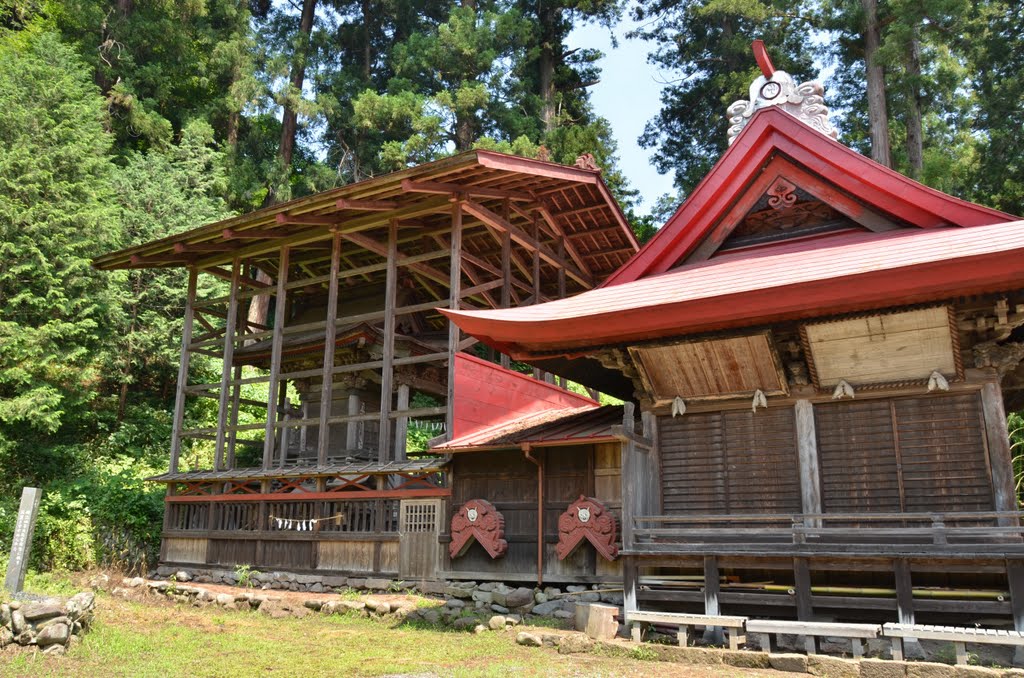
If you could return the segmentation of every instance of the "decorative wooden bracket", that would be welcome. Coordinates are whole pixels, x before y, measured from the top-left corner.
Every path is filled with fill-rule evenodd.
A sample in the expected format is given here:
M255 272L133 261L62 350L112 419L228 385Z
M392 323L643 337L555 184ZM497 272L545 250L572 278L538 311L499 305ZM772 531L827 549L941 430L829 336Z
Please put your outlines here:
M452 518L450 531L452 539L449 545L449 557L456 558L464 555L474 539L485 549L492 559L499 559L507 553L508 543L504 538L505 521L501 513L488 501L480 499L473 499L466 502Z
M556 552L560 560L564 560L585 540L589 541L600 555L608 560L614 560L618 554L618 548L615 544L617 534L615 518L598 499L581 496L558 518L559 540L556 546Z

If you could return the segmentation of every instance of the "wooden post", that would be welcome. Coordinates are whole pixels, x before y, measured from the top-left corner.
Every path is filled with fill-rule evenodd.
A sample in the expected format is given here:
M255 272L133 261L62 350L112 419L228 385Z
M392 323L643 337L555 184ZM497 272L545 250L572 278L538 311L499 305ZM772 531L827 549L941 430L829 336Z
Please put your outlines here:
M346 425L346 450L355 450L358 446L358 436L359 428L363 422L349 421ZM348 405L347 414L351 416L359 415L361 407L361 397L357 394L350 394L348 397Z
M395 453L394 459L397 461L405 461L407 458L407 445L408 417L403 415L397 418L395 428L395 439L394 443ZM397 400L396 407L399 412L404 411L409 409L410 399L410 388L408 384L400 383L397 389Z
M182 343L177 382L176 397L172 421L172 430L171 453L169 472L174 473L178 472L179 462L182 444L182 433L186 400L186 394L190 361L189 345L191 341L194 318L194 306L197 288L198 270L190 267L189 272L183 327Z
M449 308L456 311L459 307L459 302L461 294L461 259L463 220L462 203L460 199L453 203L452 214L452 229L450 245L450 263ZM455 360L460 339L460 332L458 327L453 321L449 321L447 403L445 440L453 439L453 422L455 367Z
M623 569L624 594L623 597L623 620L627 629L631 629L632 640L636 642L640 642L640 629L638 625L631 625L630 620L631 614L638 611L637 588L637 568L634 558L630 556L624 556L622 561Z
M907 559L902 558L894 560L895 587L897 594L897 605L898 621L902 624L913 625L915 621L910 565ZM903 651L906 659L919 659L925 657L918 638L903 638Z
M811 598L811 583L808 560L804 558L793 558L794 572L794 587L797 606L797 620L802 621L812 621L813 615L813 608ZM816 636L809 635L802 638L807 654L817 654Z
M1011 598L1010 602L1014 620L1015 631L1024 632L1024 562L1017 560L1007 560L1006 563L1008 584ZM1024 665L1024 646L1016 646L1014 655L1013 662L1016 666Z
M629 549L633 547L634 541L633 532L639 493L636 490L635 483L638 476L638 454L636 446L630 438L621 443L621 472L620 477L621 491L621 528L623 549ZM631 402L624 402L623 407L623 428L628 433L632 433L635 429L635 405Z
M720 585L720 577L717 556L704 556L704 589L705 615L716 616L721 614L719 601ZM706 627L703 640L709 644L718 645L724 644L724 633L722 627Z
M502 248L501 255L502 273L501 308L509 308L511 304L511 234L506 231L502 233ZM501 367L508 369L511 363L509 355L502 353L500 360ZM507 211L508 205L506 200L506 221L508 218Z
M384 317L384 341L382 363L380 402L378 462L383 463L396 457L391 451L392 441L392 423L390 418L394 376L395 310L397 287L397 243L398 220L392 218L389 222Z
M333 231L328 301L325 334L324 357L323 363L318 437L317 460L318 465L326 465L330 434L328 421L331 416L333 375L335 350L338 295L338 282L340 265L342 236L340 232Z
M822 507L819 464L816 441L816 433L813 406L809 400L798 400L794 405L801 488L802 510L804 514L822 514ZM820 526L820 520L814 518L809 525L806 521L805 526Z
M276 434L278 387L282 359L286 300L290 260L290 247L283 247L280 252L275 300L275 311L271 354L270 373L268 385L267 416L263 457L263 470L269 469L272 464ZM285 457L285 450L282 449L281 457L282 465Z
M994 505L995 511L1017 511L1017 502L1007 422L1000 387L996 382L987 382L982 386L981 395L992 475ZM997 522L1001 526L1016 526L1020 523L1014 518L1002 518Z
M566 296L566 273L564 267L560 265L558 269L558 298L563 300ZM558 238L557 251L559 259L564 261L566 248L564 238Z
M540 303L540 293L541 289L540 278L540 257L539 250L532 251L532 286L533 304ZM534 241L539 242L539 224L540 216L534 215L532 235ZM536 380L541 380L543 375L540 369L534 367L533 372L533 378Z
M233 356L238 310L238 291L241 272L241 260L236 257L232 264L231 284L224 336L223 362L219 398L218 421L216 437L214 470L224 470L224 457L229 408L229 382L231 381Z
M287 383L279 380L278 387L277 411L281 414L283 419L287 421L289 417L286 411L288 405L287 392ZM288 447L289 427L282 427L280 431L280 444L279 467L283 468L286 462Z
M233 375L233 379L236 383L232 385L231 407L229 421L231 425L228 433L228 437L226 455L226 468L230 470L235 468L235 457L237 437L237 426L241 395L241 384L237 383L242 379L243 374L242 365L234 366Z

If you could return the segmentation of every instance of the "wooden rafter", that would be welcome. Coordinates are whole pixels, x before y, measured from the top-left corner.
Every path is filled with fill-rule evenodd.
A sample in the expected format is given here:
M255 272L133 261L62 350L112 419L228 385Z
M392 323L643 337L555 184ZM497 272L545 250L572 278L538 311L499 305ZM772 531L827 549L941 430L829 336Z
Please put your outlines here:
M594 284L592 277L576 268L573 264L567 261L563 257L551 252L545 245L510 223L482 205L471 201L465 201L464 206L465 210L485 223L501 230L506 230L515 242L528 249L537 252L542 259L564 271L582 285L587 288L592 288Z
M404 191L414 193L425 193L445 195L468 195L491 198L516 200L533 202L536 198L529 192L501 189L497 189L480 186L428 181L421 181L403 180L401 185Z
M355 200L342 198L337 200L336 205L338 209L346 209L372 211L388 211L397 209L399 205L396 201L386 200Z

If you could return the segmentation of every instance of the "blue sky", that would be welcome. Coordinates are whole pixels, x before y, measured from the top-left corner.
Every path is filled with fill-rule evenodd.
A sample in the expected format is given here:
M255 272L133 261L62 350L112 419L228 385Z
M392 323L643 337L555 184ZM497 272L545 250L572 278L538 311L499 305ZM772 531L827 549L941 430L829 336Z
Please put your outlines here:
M655 170L650 159L654 150L641 148L637 142L646 122L660 110L661 81L667 80L667 74L648 64L646 58L650 48L646 41L625 39L625 35L635 24L626 18L613 30L618 39L618 48L612 48L609 29L594 25L583 26L573 31L567 41L569 48L583 47L600 49L606 56L598 63L602 69L602 81L590 89L593 104L597 113L609 120L619 146L619 157L622 170L632 185L640 191L643 201L637 210L645 214L649 212L655 201L661 194L674 192L671 174L661 175Z

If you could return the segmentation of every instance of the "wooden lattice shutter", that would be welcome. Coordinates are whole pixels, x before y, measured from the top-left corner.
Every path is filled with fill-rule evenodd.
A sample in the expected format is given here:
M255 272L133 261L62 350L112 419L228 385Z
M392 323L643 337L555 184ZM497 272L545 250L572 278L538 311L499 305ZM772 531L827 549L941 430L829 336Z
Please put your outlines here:
M890 402L883 400L820 404L814 407L818 442L819 464L821 472L823 510L833 513L900 512L901 501L896 460L894 452L894 435Z
M799 513L801 501L796 448L794 414L792 408L784 407L753 412L747 411L689 414L682 417L662 419L659 437L662 460L664 508L666 513L716 514L765 513Z
M993 507L992 487L979 395L973 393L944 396L894 400L894 409L897 426L899 459L901 465L905 510L910 512L931 511L991 511Z

